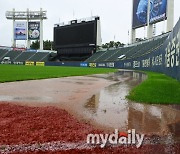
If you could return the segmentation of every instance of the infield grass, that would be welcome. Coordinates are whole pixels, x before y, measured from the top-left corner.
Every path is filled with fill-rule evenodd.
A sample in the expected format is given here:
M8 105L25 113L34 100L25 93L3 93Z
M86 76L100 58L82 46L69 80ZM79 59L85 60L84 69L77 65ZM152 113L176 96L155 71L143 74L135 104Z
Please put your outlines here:
M116 70L117 69L99 68L91 68L73 67L69 67L51 66L47 66L43 67L39 66L35 66L13 65L0 65L0 82L9 82L16 81L31 80L42 79L51 78L55 78L71 76L79 76L95 74L100 74L104 73L115 72Z
M126 97L129 99L136 102L155 104L180 104L180 82L172 78L160 73L150 72L145 72L148 76L147 80L146 80L136 87L130 91L129 95Z

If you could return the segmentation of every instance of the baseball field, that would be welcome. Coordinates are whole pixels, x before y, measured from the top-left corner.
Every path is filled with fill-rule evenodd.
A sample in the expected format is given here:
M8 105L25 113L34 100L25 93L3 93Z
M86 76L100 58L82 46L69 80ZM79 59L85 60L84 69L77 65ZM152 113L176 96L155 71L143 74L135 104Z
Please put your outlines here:
M133 153L155 153L158 151L162 153L178 153L180 149L179 143L178 128L180 117L179 110L173 107L180 102L180 82L176 80L159 73L148 72L120 71L116 69L98 68L62 67L21 66L9 65L0 65L0 145L0 152L5 153L99 153ZM137 133L141 133L145 134L143 145L139 148L132 144L126 145L111 145L107 144L103 149L97 144L87 144L87 134L110 134L114 133L114 129L120 129L119 137L127 137L126 129L136 129ZM173 133L173 137L168 135ZM163 118L163 124L161 121Z
M118 71L116 69L100 68L91 68L69 67L47 67L49 66L44 67L26 66L4 65L0 65L0 71L1 69L0 78L0 82L11 82L15 81L34 80L52 78L56 78L72 76L80 76L96 74L110 73ZM141 84L131 90L130 94L126 97L129 99L133 101L144 103L159 104L180 104L180 82L165 75L160 73L148 72L144 72L148 75L148 79Z

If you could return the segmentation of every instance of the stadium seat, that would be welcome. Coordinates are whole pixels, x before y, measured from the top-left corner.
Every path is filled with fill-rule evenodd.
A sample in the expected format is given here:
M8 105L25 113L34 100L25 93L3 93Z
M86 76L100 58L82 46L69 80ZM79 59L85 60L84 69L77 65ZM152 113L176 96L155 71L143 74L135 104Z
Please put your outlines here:
M142 41L128 46L115 49L108 50L104 51L101 51L97 52L91 56L91 57L86 60L86 62L100 62L117 61L122 60L122 59L119 59L120 56L121 58L122 54L124 58L123 59L130 59L139 57L149 53L157 50L162 46L164 42L167 38L169 34L170 33L167 33L156 37L149 40Z

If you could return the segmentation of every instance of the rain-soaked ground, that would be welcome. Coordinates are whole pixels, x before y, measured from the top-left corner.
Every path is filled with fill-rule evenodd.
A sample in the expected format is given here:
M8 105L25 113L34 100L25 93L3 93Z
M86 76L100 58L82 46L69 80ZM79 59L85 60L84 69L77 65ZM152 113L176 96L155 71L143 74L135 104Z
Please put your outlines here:
M130 71L120 71L120 72L108 74L79 77L71 77L56 79L50 79L34 81L28 81L8 83L4 83L0 84L0 101L16 102L17 103L33 106L44 106L48 105L55 106L65 109L79 118L86 120L95 126L105 129L118 129L121 131L126 131L130 129L135 129L139 133L143 133L147 135L170 136L170 141L179 143L180 135L180 105L154 105L135 103L127 100L126 97L131 89L146 79L146 74Z

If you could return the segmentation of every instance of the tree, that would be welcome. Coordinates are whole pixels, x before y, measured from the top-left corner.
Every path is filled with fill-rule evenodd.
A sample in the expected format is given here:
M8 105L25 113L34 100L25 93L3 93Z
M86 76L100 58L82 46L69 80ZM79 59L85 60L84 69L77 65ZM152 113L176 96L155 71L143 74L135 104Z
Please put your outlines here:
M53 47L53 42L49 40L45 40L47 41L43 41L43 49L46 50L51 50ZM36 49L36 50L40 48L40 42L41 41L37 40L33 42L32 41L31 47L30 45L31 49Z
M119 42L115 42L115 47L118 48L119 47L123 47L125 44L118 41Z
M106 44L102 44L102 48L108 48L108 45Z
M51 50L52 44L50 40L45 40L47 41L43 41L43 49L46 50Z
M144 40L145 39L140 38L136 38L136 42L140 42Z
M102 48L106 49L110 48L114 48L113 47L115 48L122 47L124 46L124 44L118 41L118 42L111 41L108 43L102 44Z
M114 47L115 43L114 41L110 41L109 44L109 48L110 48Z
M39 40L37 40L33 42L32 43L30 47L32 49L36 49L36 50L40 48L40 44Z

